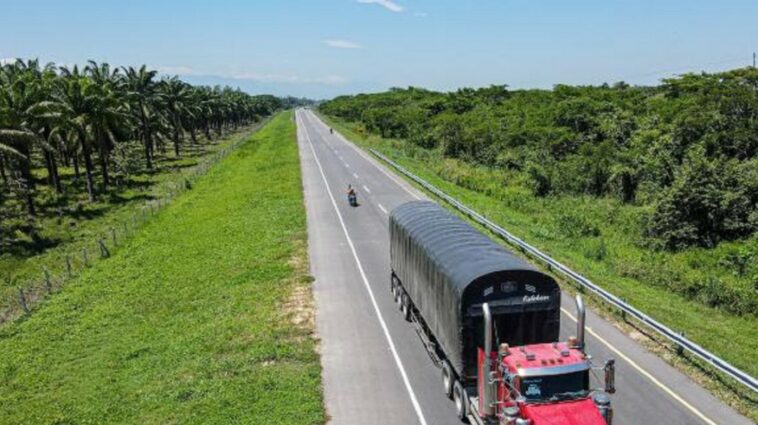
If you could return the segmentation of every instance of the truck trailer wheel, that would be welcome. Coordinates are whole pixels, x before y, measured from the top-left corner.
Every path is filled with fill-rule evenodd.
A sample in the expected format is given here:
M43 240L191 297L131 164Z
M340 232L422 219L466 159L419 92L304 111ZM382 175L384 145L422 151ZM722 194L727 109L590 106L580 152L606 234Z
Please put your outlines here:
M405 320L410 322L411 318L411 311L412 307L411 305L411 301L409 297L406 293L403 293L401 299L401 311Z
M453 396L453 387L455 379L451 367L447 361L443 361L442 364L441 374L443 385L443 389L446 396L451 400Z
M468 412L469 408L468 403L468 398L467 394L465 390L458 380L455 380L453 386L453 399L455 406L456 410L456 414L462 422L468 422Z

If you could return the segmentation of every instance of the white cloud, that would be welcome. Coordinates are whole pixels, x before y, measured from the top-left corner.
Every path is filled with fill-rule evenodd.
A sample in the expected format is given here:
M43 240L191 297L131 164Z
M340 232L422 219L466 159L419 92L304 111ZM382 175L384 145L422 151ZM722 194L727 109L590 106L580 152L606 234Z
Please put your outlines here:
M169 75L186 76L196 74L192 68L185 66L157 66L158 73Z
M8 57L6 58L0 58L0 66L8 64L12 64L16 62L17 60L17 59L12 57Z
M335 48L346 49L358 49L362 47L358 44L352 41L342 40L331 39L329 40L324 40L324 43L328 46Z
M415 17L419 17L423 18L428 17L428 13L424 12L415 12L414 15Z
M359 3L364 4L375 4L383 7L390 11L395 12L402 12L405 8L391 0L355 0Z

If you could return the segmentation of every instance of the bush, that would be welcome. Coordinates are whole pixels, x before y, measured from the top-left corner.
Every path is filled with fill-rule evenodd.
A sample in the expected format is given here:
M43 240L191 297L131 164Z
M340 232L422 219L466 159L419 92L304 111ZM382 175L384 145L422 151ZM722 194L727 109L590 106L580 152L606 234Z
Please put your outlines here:
M747 176L743 172L744 166L739 166L734 162L709 161L702 154L695 152L690 156L678 173L672 186L665 191L647 221L646 232L652 239L653 245L669 249L681 249L691 245L713 247L721 240L728 240L748 236L756 230L755 211L758 200L758 193L754 189L758 184L744 181Z
M542 197L547 196L553 189L552 180L546 169L540 165L531 162L527 167L527 171L529 178L529 184L534 195Z
M600 231L598 227L588 221L584 215L577 215L569 213L560 213L556 218L556 225L560 228L562 233L571 237L596 237L600 236Z

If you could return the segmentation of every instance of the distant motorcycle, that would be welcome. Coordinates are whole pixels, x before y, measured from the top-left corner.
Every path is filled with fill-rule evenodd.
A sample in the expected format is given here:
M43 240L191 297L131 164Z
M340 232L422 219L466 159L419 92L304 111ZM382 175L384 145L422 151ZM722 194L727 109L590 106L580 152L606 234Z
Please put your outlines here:
M329 129L330 133L331 134L335 133L334 132L332 128Z
M348 185L347 194L348 201L350 206L355 207L359 206L358 205L357 198L357 194L354 188L350 185Z

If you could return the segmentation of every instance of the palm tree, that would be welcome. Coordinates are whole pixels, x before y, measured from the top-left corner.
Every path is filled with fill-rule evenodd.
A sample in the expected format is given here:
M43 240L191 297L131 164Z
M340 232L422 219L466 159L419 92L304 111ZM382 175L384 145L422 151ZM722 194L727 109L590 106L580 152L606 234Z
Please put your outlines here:
M128 99L132 105L132 111L139 123L139 132L144 144L146 165L150 170L153 165L153 150L154 144L153 135L150 130L150 126L148 120L148 116L156 110L159 105L161 100L161 95L157 88L158 84L155 80L158 71L152 70L148 70L145 65L137 69L131 67L123 68L125 75L125 85L127 92Z
M0 72L0 150L4 155L3 167L7 159L8 164L17 168L28 215L35 216L34 194L34 179L31 172L31 152L34 147L39 147L45 150L52 150L40 134L40 123L47 118L47 94L43 87L42 80L52 71L52 65L47 65L41 69L37 60L31 60L26 63L18 59L15 63L3 65Z
M128 105L119 74L118 69L111 70L110 66L106 63L98 64L93 61L89 61L89 65L85 68L85 72L94 83L91 88L89 99L92 109L89 119L90 128L93 133L93 137L98 148L103 184L103 190L107 190L109 184L108 167L108 159L115 143L120 140L125 140L130 126L130 117L128 113Z
M58 87L54 95L58 106L62 113L62 118L60 125L70 130L67 134L74 136L84 159L87 192L90 201L94 201L95 193L93 176L94 168L92 160L93 142L89 125L89 119L93 112L91 89L94 82L81 74L77 66L70 70L64 67L60 69L62 77L58 82Z
M181 81L176 76L162 81L159 87L163 97L163 105L166 110L171 127L172 133L172 139L174 147L174 152L176 157L180 157L180 136L184 129L183 122L187 122L187 117L192 115L192 110L189 105L192 101L192 92L189 85Z
M54 96L63 118L59 123L60 127L57 134L67 134L75 136L84 158L87 188L88 195L91 201L95 199L95 192L93 175L94 167L92 160L93 151L99 153L103 190L109 187L108 158L114 144L125 132L124 127L129 121L127 105L114 88L110 78L103 80L98 77L92 78L79 72L78 67L71 69L61 68L61 78ZM107 63L100 67L93 63L86 71L88 75L107 69Z

